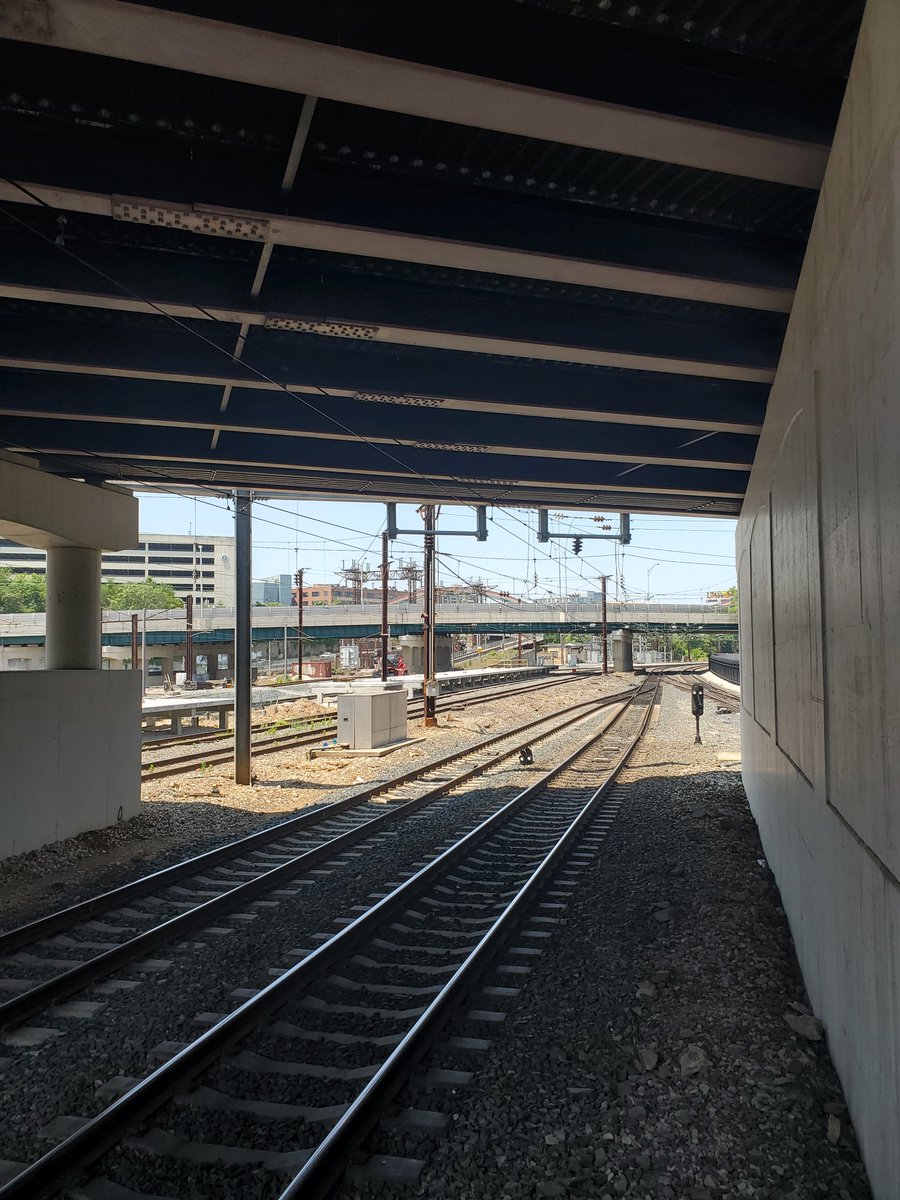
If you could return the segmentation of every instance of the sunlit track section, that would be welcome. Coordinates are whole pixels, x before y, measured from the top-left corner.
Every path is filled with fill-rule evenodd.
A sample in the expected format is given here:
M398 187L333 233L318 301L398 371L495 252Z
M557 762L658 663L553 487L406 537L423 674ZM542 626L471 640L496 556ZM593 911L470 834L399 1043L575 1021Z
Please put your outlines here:
M201 1164L247 1162L246 1151L279 1170L298 1170L281 1200L304 1200L325 1195L423 1054L434 1046L452 1011L479 987L487 972L521 980L528 972L527 961L536 939L553 935L539 902L551 883L556 891L574 886L576 867L595 855L618 809L613 783L646 729L659 684L650 681L567 758L310 952L297 950L272 984L251 993L230 1015L201 1014L197 1021L210 1027L187 1046L171 1047L169 1060L142 1081L120 1081L121 1097L0 1189L0 1200L34 1200L62 1189L73 1172L82 1171L115 1146L115 1158L101 1164L101 1174L128 1171L128 1188L159 1192L152 1173L161 1163L168 1180L177 1181L179 1162L190 1162L192 1197L222 1195L222 1175L211 1185ZM266 1152L272 1121L290 1120L296 1130L296 1148ZM262 1099L275 1079L296 1081L297 1101ZM98 1178L82 1186L79 1195L118 1195L116 1179ZM240 1130L240 1145L220 1145L222 1130ZM457 1039L460 1049L487 1048L484 1039ZM299 1101L309 1090L314 1079L315 1106ZM148 1182L135 1178L143 1169L151 1172Z
M739 712L740 705L740 697L723 688L704 680L699 680L699 671L687 671L678 673L663 673L662 678L668 684L680 690L689 691L698 681L702 683L705 698L731 713Z
M541 717L339 800L0 935L0 959L6 970L30 976L4 980L7 991L20 992L0 1006L0 1029L15 1026L128 965L140 964L157 947L177 941L195 930L216 927L216 922L273 893L277 896L290 883L503 762L524 747L554 735L593 711L629 701L633 691L579 702L549 716Z
M179 755L152 759L147 756L169 744L190 744L190 739L175 739L171 742L161 741L144 746L142 776L143 780L156 779L185 772L198 767L233 761L233 750L230 744L233 735L230 731L222 734L215 733L201 736L202 748ZM278 750L317 746L336 732L336 722L328 719L314 729L301 731L283 730L285 721L273 722L254 729L253 755L272 753ZM488 691L479 691L478 696L446 702L443 709L465 709L469 707L567 684L573 682L573 676L559 676L515 688L492 688ZM422 700L413 700L408 707L408 719L415 719L423 716ZM204 748L212 740L228 740L230 745L211 749ZM290 718L285 718L289 725L293 723ZM301 718L301 722L306 722L309 718Z

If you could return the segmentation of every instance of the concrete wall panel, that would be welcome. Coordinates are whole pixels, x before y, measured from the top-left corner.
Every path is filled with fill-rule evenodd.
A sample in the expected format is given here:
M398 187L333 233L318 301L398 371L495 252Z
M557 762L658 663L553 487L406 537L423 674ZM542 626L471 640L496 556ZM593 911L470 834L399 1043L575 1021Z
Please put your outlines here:
M823 1020L878 1200L900 1198L900 868L900 676L894 662L900 627L900 71L900 7L895 0L869 0L839 125L738 531L744 690L744 779L768 859L775 872L812 1002Z
M752 614L752 638L754 670L751 680L754 719L769 733L774 730L774 669L772 623L773 618L771 588L771 537L768 496L756 513L750 536L750 592Z
M140 805L140 673L88 671L0 672L0 761L4 764L0 787L0 859L135 816Z

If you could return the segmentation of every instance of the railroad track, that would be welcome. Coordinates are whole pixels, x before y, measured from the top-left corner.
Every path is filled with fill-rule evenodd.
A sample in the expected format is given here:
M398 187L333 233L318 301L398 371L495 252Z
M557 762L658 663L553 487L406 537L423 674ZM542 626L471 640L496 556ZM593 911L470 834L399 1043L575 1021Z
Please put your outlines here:
M594 859L622 800L614 780L645 730L660 684L648 681L601 731L594 730L578 749L468 833L311 950L293 951L276 969L272 984L242 993L232 1013L197 1015L204 1031L188 1044L160 1047L165 1062L143 1079L117 1079L106 1090L117 1098L93 1118L70 1125L71 1134L0 1189L0 1200L33 1200L62 1191L79 1200L112 1200L139 1195L182 1200L247 1195L313 1200L326 1194L424 1054L436 1045L449 1016L473 996L469 1017L484 1033L499 1015L489 1007L514 994L577 884L577 874ZM421 1162L376 1157L362 1167L363 1177L412 1182ZM400 1114L399 1127L440 1129L442 1114L412 1110ZM490 1046L487 1037L450 1039L447 1054L477 1054ZM462 1087L470 1073L432 1068L433 1082ZM99 1175L85 1175L100 1158Z
M739 697L704 680L702 684L705 698L712 701L718 706L734 713L739 711L740 703ZM690 691L693 685L698 682L695 672L686 672L679 674L661 674L662 680L681 690Z
M559 675L523 683L474 685L473 689L479 694L470 698L468 692L462 690L460 700L452 700L456 692L449 693L439 708L485 702L489 699L535 690L571 681L571 677ZM200 728L193 734L183 734L176 736L165 736L144 742L141 752L150 753L159 749L201 741L208 743L224 740L230 740L233 736L233 730L205 729ZM253 725L253 735L282 728L286 721L321 722L334 726L334 719L329 714L318 717L283 718L275 721L261 722ZM409 700L410 710L418 708L420 716L422 700ZM290 704L291 699L271 703Z
M17 975L0 980L0 994L15 993L0 1005L0 1029L10 1029L127 966L145 962L154 950L242 911L265 896L278 895L303 876L502 763L525 746L544 740L594 711L628 701L633 692L581 701L551 715L537 718L388 780L364 787L353 794L164 869L0 935L0 964Z
M204 748L215 737L233 740L233 733L201 735L202 747L185 754L147 761L142 764L142 780L146 781L184 773L201 766L207 766L232 761L233 747ZM336 733L336 721L331 719L312 730L276 732L270 736L263 736L280 728L284 722L275 722L253 729L252 754L257 755L306 746L316 747ZM572 682L572 676L560 676L516 688L496 689L454 702L451 707L455 709L468 707L542 690ZM408 707L408 719L415 719L423 714L422 700L411 701ZM170 743L163 742L143 747L144 755Z

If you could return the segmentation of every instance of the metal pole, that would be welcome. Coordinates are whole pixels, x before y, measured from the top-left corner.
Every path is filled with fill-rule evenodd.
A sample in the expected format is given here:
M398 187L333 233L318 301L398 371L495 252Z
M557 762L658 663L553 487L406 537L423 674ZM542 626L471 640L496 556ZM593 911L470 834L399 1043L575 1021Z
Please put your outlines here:
M388 586L389 570L388 547L388 533L386 529L381 535L382 545L381 578L381 679L384 683L388 677L389 626L388 617Z
M195 667L193 653L193 612L194 598L192 594L185 597L186 617L186 625L185 644L186 648L185 659L185 678L186 682L194 679Z
M434 675L434 625L435 621L434 594L434 562L435 542L434 533L426 533L424 540L424 551L423 660L423 677L424 723L426 727L436 725L436 699L434 693L435 680ZM433 530L435 519L435 508L432 504L424 507L424 517L426 530Z
M250 491L244 489L235 492L235 581L236 593L235 616L235 659L234 682L235 712L234 747L234 776L236 785L251 785L251 635L252 503Z
M600 576L601 584L601 635L602 657L602 674L608 674L608 639L607 616L607 582L608 576L604 575Z
M146 695L147 668L146 647L146 623L147 613L145 608L143 614L141 637L141 662L142 684L142 696Z
M284 675L288 676L289 672L288 665L288 619L286 614L285 619L284 628L283 651Z
M298 568L295 575L295 579L298 587L298 618L297 622L298 640L298 680L302 683L303 673L303 588L304 568Z
M138 654L138 616L137 612L133 612L131 616L131 661L132 669L137 669L139 665Z

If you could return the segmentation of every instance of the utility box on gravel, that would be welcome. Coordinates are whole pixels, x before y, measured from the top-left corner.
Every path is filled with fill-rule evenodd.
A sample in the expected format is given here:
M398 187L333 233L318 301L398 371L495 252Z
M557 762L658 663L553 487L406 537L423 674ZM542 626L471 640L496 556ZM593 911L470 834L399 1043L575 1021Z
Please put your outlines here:
M353 749L372 749L407 739L407 698L405 689L388 690L346 694L337 697L337 744Z

